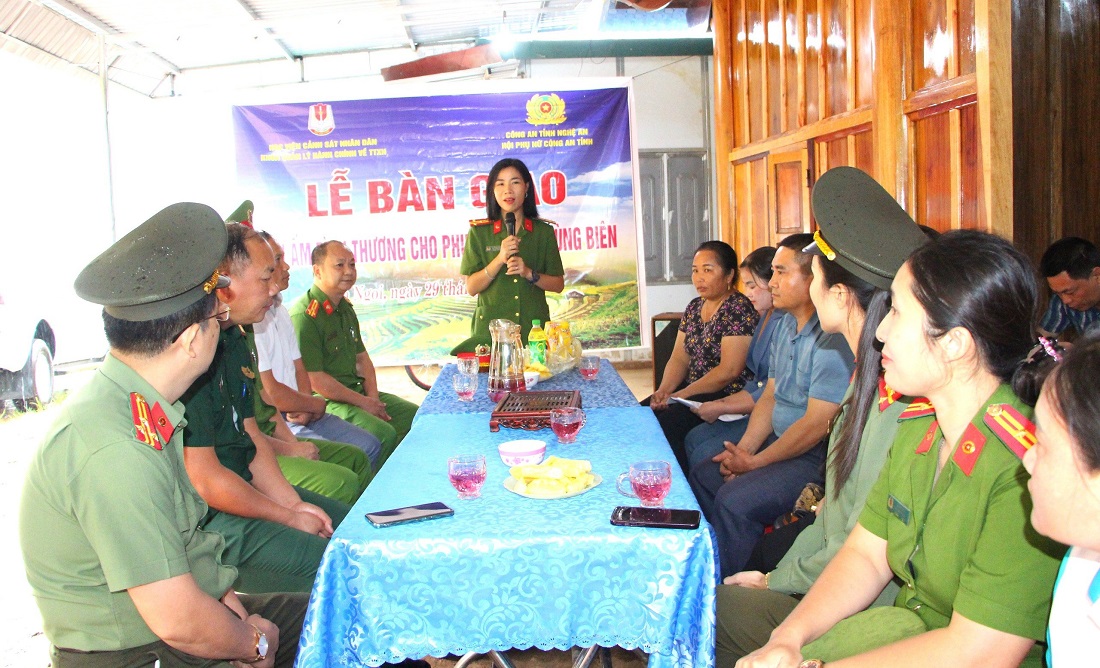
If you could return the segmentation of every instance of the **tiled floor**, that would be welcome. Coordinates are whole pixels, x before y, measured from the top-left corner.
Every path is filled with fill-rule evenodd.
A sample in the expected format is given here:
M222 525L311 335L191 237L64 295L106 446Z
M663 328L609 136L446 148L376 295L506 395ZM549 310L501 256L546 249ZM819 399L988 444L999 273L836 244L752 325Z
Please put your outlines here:
M545 651L533 648L526 650L512 650L505 653L517 668L569 668L573 663L572 652L557 650ZM418 403L423 400L426 393L411 382L402 367L378 368L379 385L382 390L393 393ZM650 395L653 389L652 366L633 363L617 369L635 396L642 399ZM617 647L592 662L593 668L644 668L646 661L643 655ZM429 657L427 661L437 668L451 668L460 657L438 659ZM468 664L473 668L490 668L494 665L486 655Z

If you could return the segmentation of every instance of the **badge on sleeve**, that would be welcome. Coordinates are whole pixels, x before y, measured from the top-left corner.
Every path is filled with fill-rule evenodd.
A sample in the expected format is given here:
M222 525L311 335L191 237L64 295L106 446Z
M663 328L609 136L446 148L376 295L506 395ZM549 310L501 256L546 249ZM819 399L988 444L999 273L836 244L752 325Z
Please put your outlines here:
M162 450L162 444L156 433L150 420L150 409L145 398L140 393L133 392L130 397L135 429L135 439L158 450Z
M892 514L904 524L909 525L912 511L893 495L889 495L887 502L887 507L890 513Z
M984 422L1016 456L1022 459L1024 455L1036 443L1034 423L1009 404L993 404L987 407Z

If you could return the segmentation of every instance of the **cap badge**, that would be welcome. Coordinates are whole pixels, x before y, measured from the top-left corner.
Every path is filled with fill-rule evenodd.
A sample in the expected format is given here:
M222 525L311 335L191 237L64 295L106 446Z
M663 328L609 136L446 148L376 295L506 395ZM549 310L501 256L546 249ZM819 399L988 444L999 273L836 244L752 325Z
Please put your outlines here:
M220 276L220 271L215 270L212 275L207 281L203 283L203 289L206 294L210 294L217 286Z
M821 234L820 229L814 232L813 239L819 249L829 261L835 261L836 257L836 253L835 252L824 239Z

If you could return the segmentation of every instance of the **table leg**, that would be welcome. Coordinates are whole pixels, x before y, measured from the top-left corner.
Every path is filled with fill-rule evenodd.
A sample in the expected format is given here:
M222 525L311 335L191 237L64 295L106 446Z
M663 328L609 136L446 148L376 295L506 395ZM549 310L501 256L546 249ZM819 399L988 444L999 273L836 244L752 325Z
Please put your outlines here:
M573 664L573 668L589 668L592 661L594 659L601 648L599 645L594 645L584 649L576 658Z
M465 668L475 659L481 655L476 652L468 652L460 658L453 668Z
M506 655L495 650L489 650L488 655L495 665L499 668L515 668L514 664L508 659Z

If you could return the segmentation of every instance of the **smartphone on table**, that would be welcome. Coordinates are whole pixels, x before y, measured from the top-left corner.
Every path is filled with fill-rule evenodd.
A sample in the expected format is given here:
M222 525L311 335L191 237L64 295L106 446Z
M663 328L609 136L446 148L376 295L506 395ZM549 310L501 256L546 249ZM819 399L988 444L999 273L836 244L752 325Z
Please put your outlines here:
M442 502L428 503L387 510L366 513L365 517L373 525L379 528L420 521L453 515L455 511Z
M611 516L611 524L619 526L651 527L658 528L689 529L698 529L700 522L700 512L696 510L643 507L621 506L615 508Z

